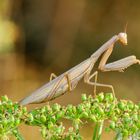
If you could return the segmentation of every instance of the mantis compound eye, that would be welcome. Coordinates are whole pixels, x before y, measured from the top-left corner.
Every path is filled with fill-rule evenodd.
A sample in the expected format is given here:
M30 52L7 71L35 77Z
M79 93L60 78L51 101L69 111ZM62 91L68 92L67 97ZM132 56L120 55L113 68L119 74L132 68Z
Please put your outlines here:
M127 34L125 33L119 33L118 37L120 41L123 45L127 45Z

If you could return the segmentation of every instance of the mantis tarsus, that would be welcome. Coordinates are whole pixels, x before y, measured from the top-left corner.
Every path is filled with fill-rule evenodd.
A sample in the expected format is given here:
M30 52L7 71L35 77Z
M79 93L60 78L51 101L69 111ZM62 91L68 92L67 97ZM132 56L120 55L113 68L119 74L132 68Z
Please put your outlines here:
M69 70L57 77L55 74L51 74L50 78L50 82L46 84L32 93L32 94L26 97L18 103L21 105L25 105L33 103L40 103L51 100L69 91L71 91L75 88L79 81L83 78L85 83L89 84L94 86L94 93L96 93L96 86L101 86L111 88L113 93L114 93L114 90L112 85L103 84L97 83L97 77L98 71L95 71L95 72L91 74L91 72L95 64L99 58L101 56L102 56L101 60L99 64L98 69L103 72L110 71L116 71L123 72L123 70L132 65L137 63L140 64L140 60L136 59L136 56L132 55L111 63L107 64L106 63L113 50L114 46L114 44L118 41L122 43L123 45L127 45L127 34L122 32L117 35L115 35L108 41L104 44L95 52L87 59ZM95 81L93 82L90 80L94 77L95 77Z

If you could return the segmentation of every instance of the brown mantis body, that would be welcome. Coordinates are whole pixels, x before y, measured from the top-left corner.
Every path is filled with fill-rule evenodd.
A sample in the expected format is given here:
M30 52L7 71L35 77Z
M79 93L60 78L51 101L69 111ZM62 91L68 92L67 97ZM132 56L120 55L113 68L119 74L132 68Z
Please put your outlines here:
M51 100L55 98L60 96L69 91L71 91L75 88L79 81L83 78L85 83L89 84L94 86L94 93L96 93L96 86L100 86L107 87L111 88L113 93L114 93L114 90L112 85L103 84L97 83L97 76L98 72L96 70L92 75L91 72L95 64L101 55L103 54L102 58L99 64L98 69L104 72L107 71L115 71L124 72L122 71L133 64L139 63L140 65L140 60L136 59L137 58L133 55L111 63L107 64L106 63L113 50L114 46L114 44L118 41L120 41L123 45L127 45L127 34L125 33L118 33L120 34L114 36L108 41L104 44L94 53L87 59L81 63L72 68L66 72L57 77L53 74L51 75L50 79L51 81L35 91L30 95L26 97L22 100L18 104L25 105L33 103L39 103ZM95 78L95 82L92 82L91 80L94 76ZM54 77L55 77L53 80L51 79Z

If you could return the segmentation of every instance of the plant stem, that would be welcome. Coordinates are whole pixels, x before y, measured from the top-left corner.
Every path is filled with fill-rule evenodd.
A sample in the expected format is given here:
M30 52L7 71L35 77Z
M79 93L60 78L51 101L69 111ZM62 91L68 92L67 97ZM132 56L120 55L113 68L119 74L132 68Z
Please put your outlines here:
M24 139L18 130L19 129L15 129L15 131L13 131L14 136L15 134L16 140L24 140Z
M102 132L104 121L102 120L99 125L98 131L97 140L100 140Z
M95 126L93 136L92 140L96 140L96 136L98 129L99 125L98 121Z
M102 132L103 125L104 121L102 120L101 122L97 122L94 129L94 132L92 140L100 140Z
M116 135L115 140L122 140L123 139L121 133L119 131Z

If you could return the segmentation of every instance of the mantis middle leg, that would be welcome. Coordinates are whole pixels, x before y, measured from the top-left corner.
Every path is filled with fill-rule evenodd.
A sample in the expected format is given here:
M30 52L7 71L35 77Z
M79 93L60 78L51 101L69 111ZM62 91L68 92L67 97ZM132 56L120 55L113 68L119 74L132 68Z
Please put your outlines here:
M105 84L97 83L98 70L97 72L96 70L94 73L90 75L88 72L87 75L86 74L84 79L85 83L86 83L90 85L94 86L94 96L96 96L96 86L105 87L111 88L112 92L115 98L115 96L114 89L112 85ZM93 82L90 80L94 77L95 77L95 81Z
M96 95L96 86L106 87L111 88L113 94L115 97L114 89L112 85L105 84L97 83L97 79L98 73L97 71L90 75L90 71L86 73L88 74L85 75L85 79L84 79L86 83L94 86L94 95ZM105 52L102 58L98 68L103 71L104 70L104 66L105 66L107 61L113 50L114 44L112 44L109 49ZM92 82L91 80L94 76L95 78L95 82Z

